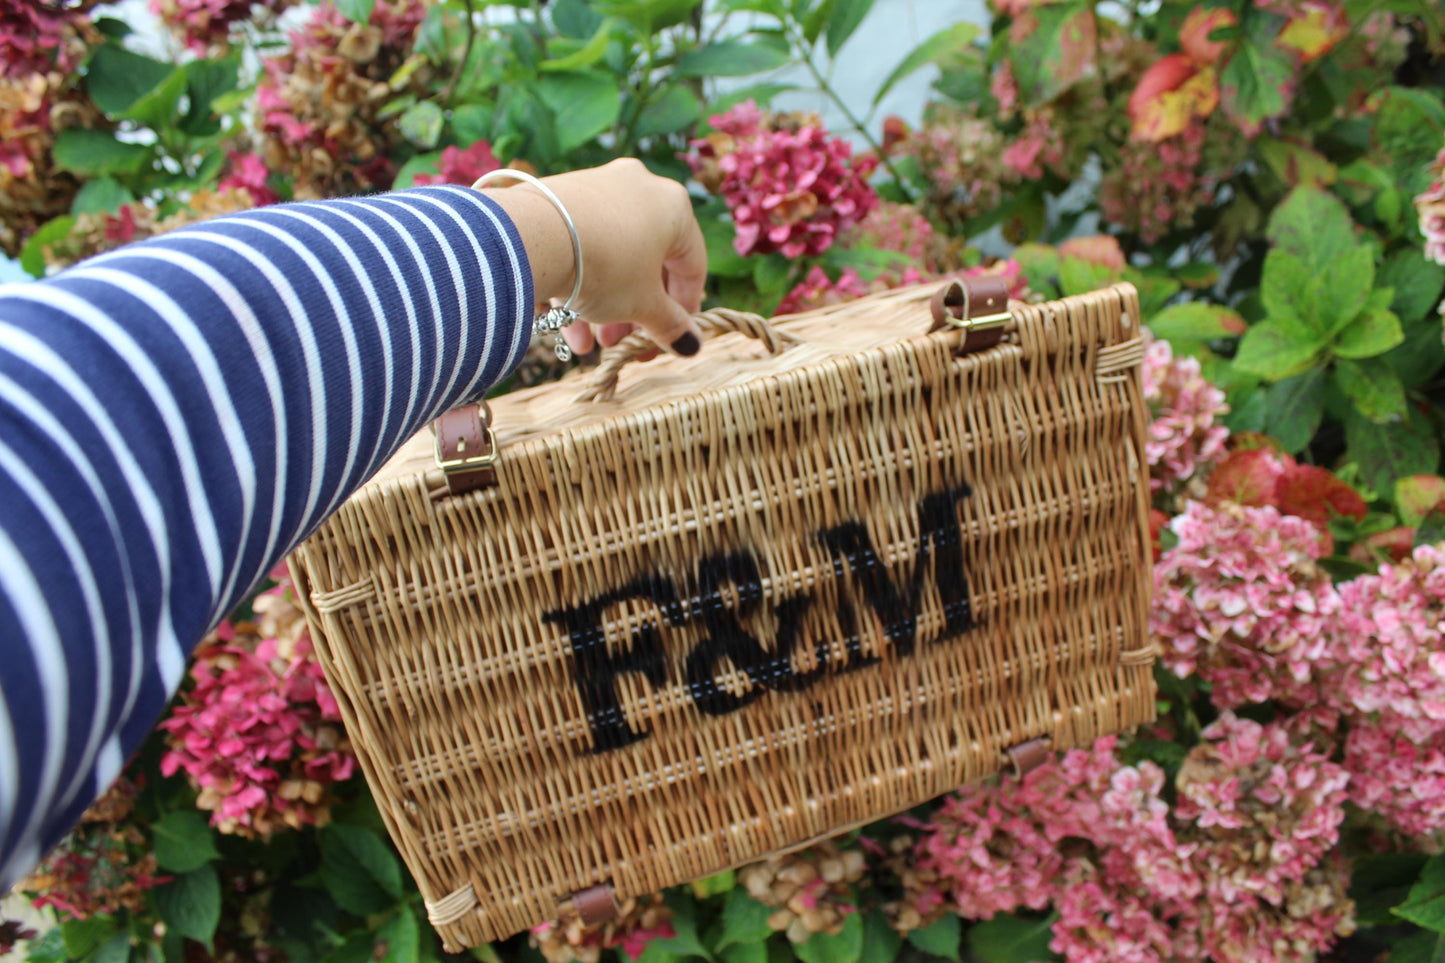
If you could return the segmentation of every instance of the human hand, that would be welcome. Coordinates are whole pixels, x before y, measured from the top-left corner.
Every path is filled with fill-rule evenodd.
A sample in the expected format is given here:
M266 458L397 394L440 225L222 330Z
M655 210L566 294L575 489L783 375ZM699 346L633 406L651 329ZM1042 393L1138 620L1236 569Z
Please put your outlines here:
M541 179L558 196L577 228L583 256L583 287L573 305L583 319L563 333L574 350L585 353L598 341L607 347L622 339L638 323L657 343L685 356L697 353L701 345L700 332L690 315L700 309L707 272L706 248L686 190L680 183L651 174L641 162L627 157L599 167ZM511 216L523 238L533 270L538 300L560 302L570 294L575 276L570 235L554 207L535 188L519 187L486 190Z

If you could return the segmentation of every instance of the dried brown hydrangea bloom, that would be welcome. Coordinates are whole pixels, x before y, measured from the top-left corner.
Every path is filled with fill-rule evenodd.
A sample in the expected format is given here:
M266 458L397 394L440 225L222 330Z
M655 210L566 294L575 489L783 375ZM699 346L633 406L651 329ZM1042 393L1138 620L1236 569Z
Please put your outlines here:
M13 257L18 255L29 235L43 223L68 211L81 182L56 166L52 152L57 132L72 127L93 127L102 124L101 115L61 73L36 74L0 79L0 250Z

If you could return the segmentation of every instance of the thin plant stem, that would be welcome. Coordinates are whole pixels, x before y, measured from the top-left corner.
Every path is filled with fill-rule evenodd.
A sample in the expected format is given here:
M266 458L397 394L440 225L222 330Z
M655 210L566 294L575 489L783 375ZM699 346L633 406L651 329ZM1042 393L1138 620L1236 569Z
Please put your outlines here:
M476 37L476 30L473 6L473 0L463 0L467 33L463 52L440 98L442 108L447 107L458 83L462 72L469 61Z

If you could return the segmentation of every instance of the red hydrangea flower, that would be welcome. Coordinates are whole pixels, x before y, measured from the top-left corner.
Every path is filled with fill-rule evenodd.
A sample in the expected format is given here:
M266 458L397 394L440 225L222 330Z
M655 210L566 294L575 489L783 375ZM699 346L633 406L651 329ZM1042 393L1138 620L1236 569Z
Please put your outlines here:
M816 118L803 118L802 123L790 123L786 117L763 116L751 100L709 120L718 133L691 143L694 150L687 159L696 176L706 184L713 181L732 212L735 228L734 248L742 255L780 252L789 257L821 254L829 248L842 230L860 221L879 201L867 178L878 164L875 157L852 158L852 147L842 139L829 137Z
M279 202L280 196L266 184L269 172L262 158L258 154L233 151L229 155L230 170L226 177L221 180L216 189L219 191L235 188L245 191L251 198L256 208Z
M237 23L255 17L255 8L262 8L271 13L278 13L293 5L298 0L151 0L149 7L189 48L200 53L226 45L229 41L231 28Z
M0 7L0 77L20 77L30 74L52 72L68 73L78 66L84 55L84 44L80 42L80 34L89 24L88 11L98 0L6 0Z
M470 185L483 175L503 167L487 141L479 140L464 150L454 146L449 146L443 150L439 159L437 174L418 174L414 180L415 185L452 184Z

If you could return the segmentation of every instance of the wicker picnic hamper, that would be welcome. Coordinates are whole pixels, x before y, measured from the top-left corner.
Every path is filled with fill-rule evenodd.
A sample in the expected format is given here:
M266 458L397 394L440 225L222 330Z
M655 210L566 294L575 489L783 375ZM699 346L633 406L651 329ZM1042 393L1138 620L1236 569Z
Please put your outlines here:
M493 940L567 913L602 919L621 901L764 857L906 809L962 784L1152 719L1154 704L1147 620L1150 563L1138 304L1128 285L1042 305L1009 304L999 283L966 288L956 283L896 291L770 323L724 312L704 322L716 334L698 357L625 365L625 349L594 371L510 395L453 413L436 431L418 436L294 555L293 568L318 651L380 809L449 950Z

